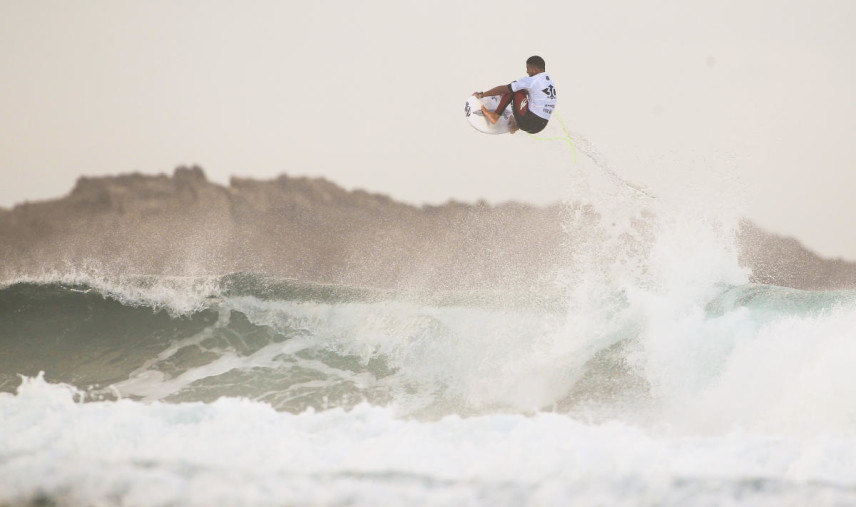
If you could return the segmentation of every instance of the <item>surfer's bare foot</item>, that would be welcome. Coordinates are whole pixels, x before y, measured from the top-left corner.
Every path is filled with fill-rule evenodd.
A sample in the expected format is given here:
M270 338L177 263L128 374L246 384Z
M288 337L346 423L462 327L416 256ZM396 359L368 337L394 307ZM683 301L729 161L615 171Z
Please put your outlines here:
M516 123L513 119L510 119L509 124L509 133L512 134L516 133L519 129L519 128Z
M487 110L485 106L482 106L481 109L484 115L491 123L492 124L496 124L499 119L499 115L492 111Z

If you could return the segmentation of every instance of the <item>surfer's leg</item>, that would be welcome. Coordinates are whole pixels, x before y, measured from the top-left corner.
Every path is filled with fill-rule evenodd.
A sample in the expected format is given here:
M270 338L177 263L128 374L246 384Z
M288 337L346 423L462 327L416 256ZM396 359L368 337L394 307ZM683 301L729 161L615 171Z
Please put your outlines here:
M489 112L483 105L482 109L486 117L494 124L496 123L503 114L508 105L512 103L514 104L513 110L515 115L519 112L525 113L527 109L527 92L524 90L520 90L516 92L511 92L501 95L499 103L494 112Z
M511 102L513 98L513 94L509 92L500 96L500 100L498 105L494 112L496 113L496 117L499 118L503 113L506 108Z
M512 101L513 101L512 116L513 124L510 120L510 128L509 132L513 134L524 125L527 109L528 96L525 90L521 90L513 94Z
M522 125L524 124L528 111L528 93L524 90L520 90L512 94L512 100L513 106L512 110L513 114L510 120L510 128L509 132L512 134L521 129L527 130Z
M524 90L520 90L512 94L512 101L514 105L514 115L525 115L528 110L528 93Z
M500 115L492 111L489 111L483 104L481 107L481 111L491 124L496 124L500 117Z

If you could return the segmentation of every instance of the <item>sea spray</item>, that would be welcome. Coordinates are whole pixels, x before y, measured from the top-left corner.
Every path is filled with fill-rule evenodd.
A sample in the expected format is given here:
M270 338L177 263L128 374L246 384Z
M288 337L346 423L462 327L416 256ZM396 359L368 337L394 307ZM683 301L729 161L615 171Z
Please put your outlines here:
M198 277L106 276L90 273L15 279L0 287L0 503L223 504L322 503L545 504L846 504L856 502L856 408L852 365L856 359L856 291L810 292L748 283L749 272L739 264L731 214L640 203L628 195L609 206L569 206L567 265L553 289L536 293L505 291L400 291L316 284L252 273Z

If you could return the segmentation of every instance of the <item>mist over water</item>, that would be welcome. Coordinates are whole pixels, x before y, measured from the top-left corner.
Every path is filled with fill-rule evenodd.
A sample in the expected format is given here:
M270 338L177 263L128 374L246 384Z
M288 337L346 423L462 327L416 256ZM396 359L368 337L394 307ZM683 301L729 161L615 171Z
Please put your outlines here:
M856 361L856 291L811 292L749 283L750 272L737 262L737 218L717 208L672 209L604 176L582 178L594 204L567 208L567 264L550 288L511 290L386 290L308 283L256 273L185 277L105 274L95 269L34 274L6 280L0 289L0 502L115 503L134 505L311 503L318 504L559 504L838 504L856 501L856 384L851 365Z

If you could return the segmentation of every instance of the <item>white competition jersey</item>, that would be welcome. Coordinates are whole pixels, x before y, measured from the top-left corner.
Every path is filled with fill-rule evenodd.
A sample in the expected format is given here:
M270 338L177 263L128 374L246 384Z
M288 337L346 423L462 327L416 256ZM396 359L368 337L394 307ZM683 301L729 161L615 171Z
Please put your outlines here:
M556 96L556 89L552 80L546 72L542 72L533 76L527 76L516 81L510 84L512 91L527 90L529 99L528 110L542 118L549 119L555 107L557 101Z

